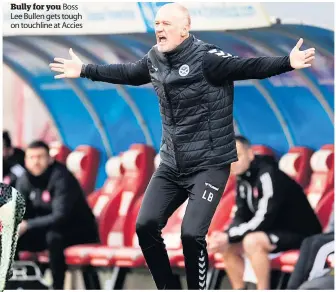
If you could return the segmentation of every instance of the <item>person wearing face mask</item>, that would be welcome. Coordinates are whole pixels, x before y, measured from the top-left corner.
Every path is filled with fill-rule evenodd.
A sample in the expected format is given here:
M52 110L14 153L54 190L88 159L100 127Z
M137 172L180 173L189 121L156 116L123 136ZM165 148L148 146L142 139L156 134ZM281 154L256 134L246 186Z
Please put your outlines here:
M275 253L292 249L299 249L303 240L312 235L320 233L322 228L301 186L279 169L275 160L269 156L255 156L249 142L245 137L237 136L235 140L238 154L238 161L232 164L231 171L237 178L236 205L237 209L231 224L225 232L214 232L208 240L210 251L222 253L228 275L233 289L244 289L243 281L244 265L242 254L244 253L250 261L257 279L257 288L264 290L270 289L270 262L268 256L270 252Z
M212 218L225 188L230 172L230 164L238 159L234 138L233 115L233 82L237 80L266 78L293 70L310 67L314 59L315 48L300 51L303 40L299 40L289 56L277 57L243 58L233 56L214 45L203 42L190 33L191 19L188 10L180 4L170 3L159 8L155 20L156 43L141 60L133 63L104 65L84 64L70 48L71 59L57 58L50 65L51 70L59 73L54 78L84 78L117 84L142 85L151 82L159 98L163 129L160 151L161 164L154 174L149 184L137 219L136 228L140 246L158 289L172 289L176 288L167 252L161 236L161 231L168 219L180 205L189 198L182 226L181 236L186 267L188 289L205 289L208 260L205 238Z
M19 227L19 236L17 252L25 250L34 252L48 249L50 266L53 278L53 289L63 289L66 266L65 260L63 252L66 247L77 244L99 242L98 233L95 218L90 208L87 203L85 196L77 180L69 170L62 164L52 159L49 154L49 147L42 141L34 141L26 149L25 157L26 173L17 180L16 189L22 194L25 199L26 205L26 212L22 222Z

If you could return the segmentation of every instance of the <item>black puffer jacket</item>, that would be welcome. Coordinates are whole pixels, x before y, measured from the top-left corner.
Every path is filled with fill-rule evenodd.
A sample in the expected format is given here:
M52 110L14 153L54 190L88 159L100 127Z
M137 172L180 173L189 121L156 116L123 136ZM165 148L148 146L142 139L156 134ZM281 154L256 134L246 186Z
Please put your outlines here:
M158 52L155 46L148 54L148 59L152 83L157 94L160 98L160 108L163 126L163 133L161 151L161 160L165 163L183 173L205 168L227 164L237 160L237 154L234 140L233 119L233 82L227 82L225 86L213 86L205 78L203 72L203 63L204 55L215 47L192 37L172 52L165 54Z
M240 58L226 53L214 45L205 43L192 35L171 52L167 53L160 53L155 45L141 60L134 63L102 65L87 64L82 67L81 77L89 78L94 81L102 81L117 84L139 85L152 83L159 98L163 127L163 133L160 152L162 162L173 168L181 174L188 174L194 171L214 167L220 167L237 160L237 156L234 139L233 116L233 80L262 79L293 70L288 56L276 57Z

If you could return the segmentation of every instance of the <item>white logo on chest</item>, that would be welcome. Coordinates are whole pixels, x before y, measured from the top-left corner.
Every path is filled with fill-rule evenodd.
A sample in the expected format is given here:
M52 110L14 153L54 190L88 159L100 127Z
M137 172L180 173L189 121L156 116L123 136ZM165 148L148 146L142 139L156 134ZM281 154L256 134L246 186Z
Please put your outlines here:
M185 64L181 66L179 70L179 75L183 77L188 75L189 73L189 66L186 64Z

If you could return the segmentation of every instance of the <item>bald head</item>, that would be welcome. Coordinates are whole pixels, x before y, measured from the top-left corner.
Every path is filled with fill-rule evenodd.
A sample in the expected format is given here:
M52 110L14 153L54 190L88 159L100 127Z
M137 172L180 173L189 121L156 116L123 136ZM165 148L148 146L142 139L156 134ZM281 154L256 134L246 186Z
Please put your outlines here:
M188 25L190 28L191 21L188 9L180 4L176 3L168 3L170 4L166 4L159 9L157 13L157 16L161 14L165 15L169 15L175 16L176 21L180 22L182 26L183 25Z
M164 52L168 52L174 49L186 39L189 35L190 28L191 22L189 13L188 9L180 4L176 3L170 3L161 7L158 11L155 20L155 31L157 39L157 44L159 51Z

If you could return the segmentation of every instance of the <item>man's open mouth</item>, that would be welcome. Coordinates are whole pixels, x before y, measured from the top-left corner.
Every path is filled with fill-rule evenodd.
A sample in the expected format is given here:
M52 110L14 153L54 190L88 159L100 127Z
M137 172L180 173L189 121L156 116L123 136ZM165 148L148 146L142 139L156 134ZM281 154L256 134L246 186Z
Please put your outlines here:
M162 36L158 36L158 42L159 44L163 44L166 43L167 39L166 37Z

